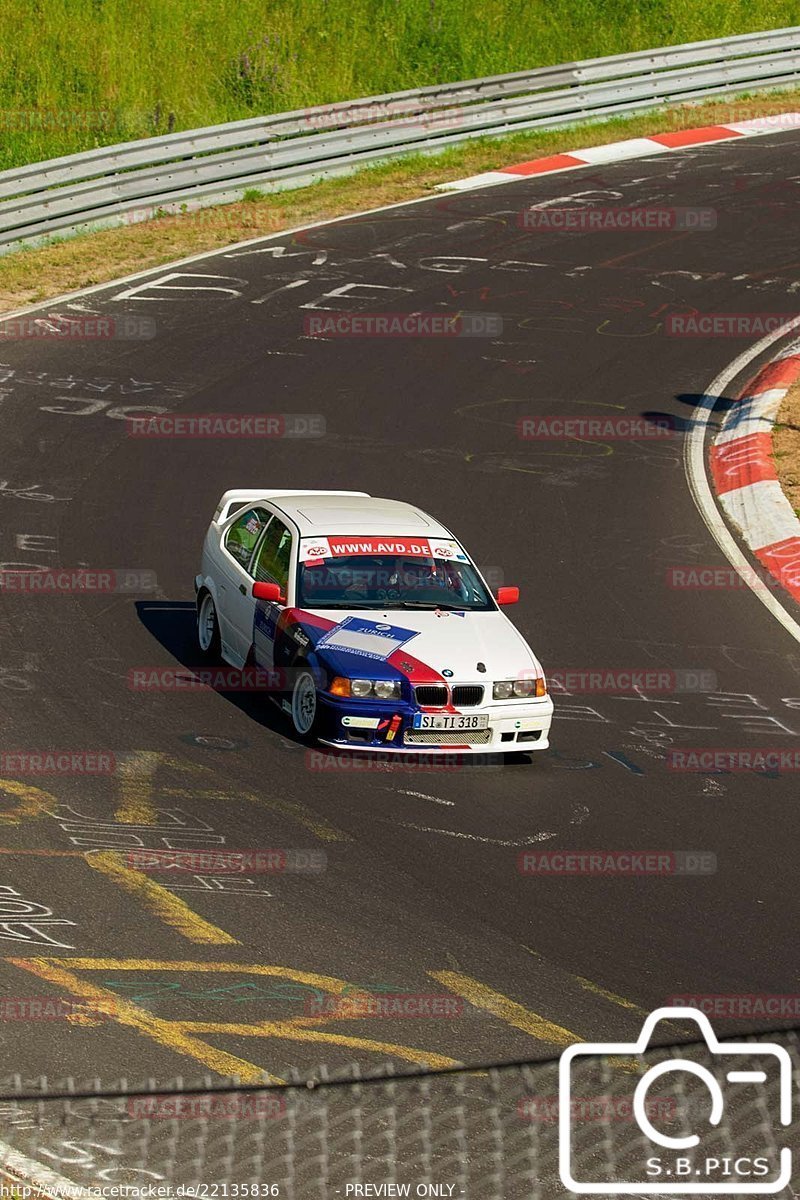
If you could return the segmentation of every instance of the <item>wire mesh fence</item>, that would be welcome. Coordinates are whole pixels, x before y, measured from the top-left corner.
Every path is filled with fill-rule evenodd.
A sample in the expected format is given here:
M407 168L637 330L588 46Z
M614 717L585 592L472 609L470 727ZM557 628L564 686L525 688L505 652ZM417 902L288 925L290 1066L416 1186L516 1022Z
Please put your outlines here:
M0 1161L13 1179L54 1196L207 1197L279 1196L291 1200L376 1196L438 1196L498 1200L559 1196L590 1187L612 1194L644 1194L670 1189L709 1195L747 1189L795 1198L788 1158L800 1149L798 1114L787 1115L785 1098L796 1100L800 1073L800 1038L795 1030L748 1038L745 1054L724 1040L715 1048L699 1042L659 1047L640 1054L628 1049L605 1054L580 1054L560 1070L557 1060L430 1072L330 1075L322 1068L313 1080L297 1077L285 1085L241 1085L236 1081L92 1081L9 1078L0 1081Z

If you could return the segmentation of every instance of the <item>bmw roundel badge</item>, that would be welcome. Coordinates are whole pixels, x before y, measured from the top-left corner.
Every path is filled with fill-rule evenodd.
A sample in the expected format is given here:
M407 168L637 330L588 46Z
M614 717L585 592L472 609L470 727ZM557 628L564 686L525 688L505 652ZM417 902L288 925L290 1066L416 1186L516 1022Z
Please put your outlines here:
M442 670L442 674L444 677L451 678L453 675L453 671L446 668Z

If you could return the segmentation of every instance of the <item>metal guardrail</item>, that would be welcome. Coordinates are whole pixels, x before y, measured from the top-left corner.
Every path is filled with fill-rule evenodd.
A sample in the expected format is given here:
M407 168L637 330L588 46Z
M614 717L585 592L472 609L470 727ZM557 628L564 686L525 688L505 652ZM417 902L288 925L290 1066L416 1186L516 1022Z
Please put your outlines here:
M272 191L298 187L388 159L414 153L431 153L466 140L536 128L552 128L726 94L786 88L800 82L800 26L595 59L320 106L112 146L0 172L0 253L51 237L143 219L161 210L172 212L240 199L247 188Z

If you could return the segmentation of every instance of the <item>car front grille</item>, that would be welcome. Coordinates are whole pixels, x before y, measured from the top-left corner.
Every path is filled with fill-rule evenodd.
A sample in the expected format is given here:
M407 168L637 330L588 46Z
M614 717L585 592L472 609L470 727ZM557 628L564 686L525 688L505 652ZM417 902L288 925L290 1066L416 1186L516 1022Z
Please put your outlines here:
M468 745L485 745L490 743L492 736L491 728L479 730L445 731L428 730L424 731L416 730L406 730L404 742L407 745L449 746Z
M426 707L442 707L448 703L448 690L446 685L443 684L439 685L420 685L415 687L415 697L418 705Z
M435 685L416 685L415 690L415 698L418 705L425 707L442 707L450 703L459 708L476 706L482 703L484 696L484 685L453 685L451 690L446 684Z

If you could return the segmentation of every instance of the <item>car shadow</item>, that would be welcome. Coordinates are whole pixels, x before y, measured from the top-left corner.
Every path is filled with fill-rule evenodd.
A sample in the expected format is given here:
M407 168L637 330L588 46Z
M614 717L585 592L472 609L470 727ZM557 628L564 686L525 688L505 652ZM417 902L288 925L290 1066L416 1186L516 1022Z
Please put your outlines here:
M642 417L676 433L689 432L697 422L691 415L683 415L657 410L646 410L641 413ZM737 399L725 396L715 397L715 402L707 424L711 430L718 428L723 415L740 403ZM704 394L684 393L675 396L676 401L691 410L696 410L710 397Z
M194 602L166 601L136 601L137 616L150 635L189 673L217 668L225 679L236 676L236 671L223 662L210 663L203 658L196 641L196 610ZM214 691L256 723L296 742L289 723L271 698L262 690L235 690L223 687L213 687Z

